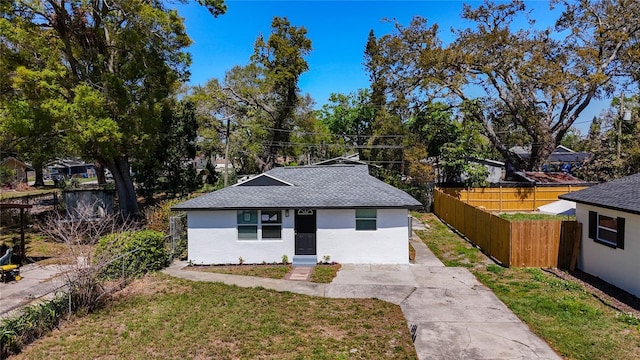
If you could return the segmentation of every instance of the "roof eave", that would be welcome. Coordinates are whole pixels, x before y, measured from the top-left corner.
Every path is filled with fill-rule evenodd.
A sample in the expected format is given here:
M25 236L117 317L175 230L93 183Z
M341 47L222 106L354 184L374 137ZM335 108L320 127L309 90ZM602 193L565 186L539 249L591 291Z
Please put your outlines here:
M294 209L299 208L322 209L351 209L364 208L387 209L400 209L419 210L425 207L421 204L419 205L386 206L312 206L288 206L278 207L256 206L250 206L212 207L186 207L182 208L172 207L170 211L201 211L224 210L239 210L254 209L258 210L263 209Z
M627 209L620 207L609 205L599 203L595 202L576 199L570 198L565 197L564 195L560 195L559 198L564 200L573 201L577 203L604 208L612 210L624 212L633 214L638 215L640 215L640 209L636 210L632 209Z

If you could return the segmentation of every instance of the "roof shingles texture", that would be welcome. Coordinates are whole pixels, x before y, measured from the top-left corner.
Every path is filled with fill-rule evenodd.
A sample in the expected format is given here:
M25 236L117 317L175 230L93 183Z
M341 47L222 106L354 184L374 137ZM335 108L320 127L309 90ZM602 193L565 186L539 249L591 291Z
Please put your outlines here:
M416 208L422 206L419 202L406 193L369 175L366 166L316 166L275 168L267 172L272 177L291 183L295 186L245 186L239 185L225 188L182 203L173 208L177 210L273 208L348 208L361 207L392 208Z
M568 200L591 205L638 214L640 214L640 173L590 187L579 191L559 196L562 199Z

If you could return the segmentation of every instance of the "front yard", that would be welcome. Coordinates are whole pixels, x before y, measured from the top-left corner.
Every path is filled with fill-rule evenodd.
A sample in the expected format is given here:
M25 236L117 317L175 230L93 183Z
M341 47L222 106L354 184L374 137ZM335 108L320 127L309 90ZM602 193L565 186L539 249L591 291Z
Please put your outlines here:
M598 297L581 283L560 278L542 269L534 268L504 268L493 263L476 248L454 233L433 214L413 214L431 226L418 234L431 250L448 266L464 266L470 269L480 281L490 288L503 302L539 336L544 339L562 356L568 359L640 359L640 321L636 314L617 310L606 298Z
M383 301L371 299L328 299L256 288L247 289L218 283L192 282L159 274L155 274L136 281L124 290L116 294L106 308L85 317L68 321L50 335L38 340L13 359L73 358L178 359L190 358L216 359L415 359L416 355L404 317L399 307Z

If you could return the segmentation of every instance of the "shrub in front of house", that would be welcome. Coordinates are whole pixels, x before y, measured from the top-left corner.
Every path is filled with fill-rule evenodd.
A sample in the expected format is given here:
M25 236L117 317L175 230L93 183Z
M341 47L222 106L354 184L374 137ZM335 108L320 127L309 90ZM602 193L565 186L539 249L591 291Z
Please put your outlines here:
M122 277L138 277L143 275L148 272L158 271L168 266L170 261L168 252L165 245L164 235L160 232L149 230L142 230L138 231L129 231L107 235L101 238L98 243L96 249L96 262L103 265L101 273L104 278L110 279L114 279Z

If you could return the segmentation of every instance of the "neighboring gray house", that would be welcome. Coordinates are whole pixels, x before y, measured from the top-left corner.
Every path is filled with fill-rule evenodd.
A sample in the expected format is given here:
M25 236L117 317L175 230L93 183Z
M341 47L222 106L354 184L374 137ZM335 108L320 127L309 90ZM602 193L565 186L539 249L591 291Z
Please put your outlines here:
M279 167L232 186L202 196L177 205L173 209L188 212L188 259L195 264L211 264L281 262L284 255L296 265L311 264L327 259L343 263L408 264L408 209L423 207L420 203L408 194L369 175L367 165L331 165L323 166Z
M556 172L563 171L570 172L575 168L580 167L591 155L591 153L585 152L578 152L559 144L550 155L543 167L543 171ZM509 149L512 152L522 159L529 161L531 149L530 147L515 146Z
M620 288L640 297L640 239L640 173L559 196L562 199L576 202L576 219L583 224L582 239L578 266L582 271L598 277Z

